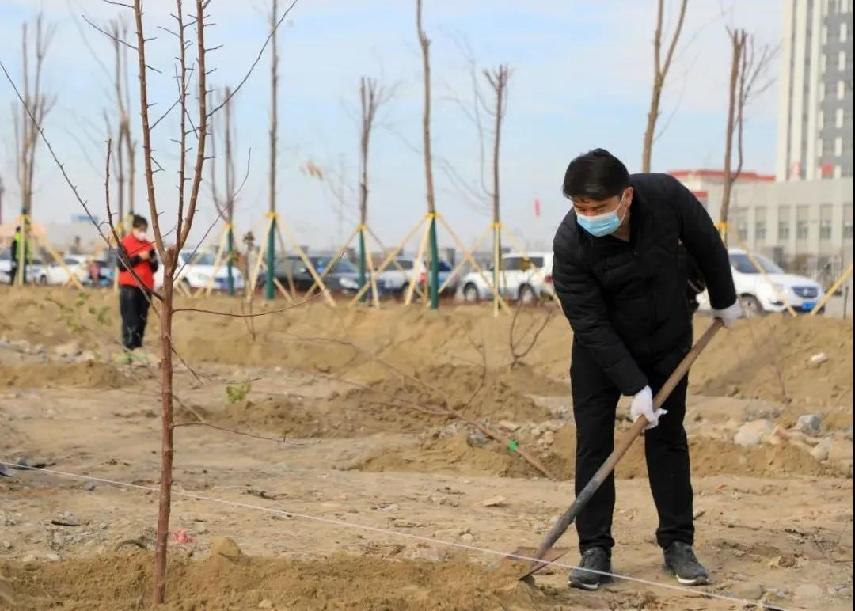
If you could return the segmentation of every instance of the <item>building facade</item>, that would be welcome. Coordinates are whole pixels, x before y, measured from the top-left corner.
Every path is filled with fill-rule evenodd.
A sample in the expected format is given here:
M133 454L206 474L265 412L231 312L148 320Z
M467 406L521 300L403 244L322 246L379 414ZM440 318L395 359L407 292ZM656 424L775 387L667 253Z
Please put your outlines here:
M776 173L778 180L808 180L853 176L852 114L853 110L853 0L783 0L783 33L781 62L777 164Z
M730 246L744 248L768 256L788 271L807 275L827 286L853 261L853 177L847 177L830 180L820 178L796 181L773 181L770 176L747 173L737 181L732 190L728 227L728 242ZM723 192L723 173L710 170L678 170L670 172L688 187L704 205L713 220L718 221Z

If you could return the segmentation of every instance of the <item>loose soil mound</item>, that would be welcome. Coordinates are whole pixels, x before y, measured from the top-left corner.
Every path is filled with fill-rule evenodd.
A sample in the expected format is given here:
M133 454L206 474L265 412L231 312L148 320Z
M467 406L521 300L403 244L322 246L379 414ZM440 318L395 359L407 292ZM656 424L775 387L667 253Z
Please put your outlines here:
M406 447L369 457L356 466L363 471L436 472L516 477L531 477L541 475L518 455L494 442L490 442L482 447L474 447L468 443L466 434L460 434L449 438L429 439L414 447ZM730 475L746 475L772 477L803 476L834 476L834 470L824 465L802 449L789 445L766 445L744 448L728 442L708 438L696 437L689 440L693 476ZM575 427L565 426L555 433L553 443L549 451L539 453L527 448L539 457L552 474L561 479L572 479L575 462ZM644 454L643 440L637 440L618 464L615 473L618 479L644 478L648 475Z
M853 398L852 322L848 321L811 317L792 318L779 315L741 321L734 330L719 333L693 369L691 378L693 391L703 395L770 399L807 408L818 406L851 406Z
M34 363L9 367L3 367L0 371L0 386L24 388L72 387L96 389L111 389L120 388L132 382L128 375L110 364L94 361L68 363Z
M172 559L168 571L167 604L160 608L185 611L190 609L227 610L268 608L283 609L318 609L413 610L446 609L473 610L554 608L547 595L515 580L518 574L509 562L500 572L461 561L434 563L423 561L391 561L374 558L338 555L324 561L295 561L214 553L202 561ZM0 607L22 610L63 609L98 611L145 608L151 593L151 554L141 552L125 556L117 555L42 564L0 563Z
M542 422L550 417L550 412L522 393L530 389L540 394L561 392L562 385L539 376L524 366L508 370L507 376L468 367L441 366L407 377L395 376L335 395L325 400L311 400L298 397L270 397L260 400L244 400L228 405L221 410L195 408L209 423L245 428L258 429L289 437L349 437L385 432L420 433L432 427L440 426L457 419L447 411L449 407L469 419L487 421Z
M174 335L180 355L190 362L201 361L243 365L278 366L336 374L367 382L383 381L394 375L388 364L410 376L448 364L478 369L486 353L489 369L507 376L511 361L511 316L492 317L490 308L448 305L437 311L388 305L379 310L334 308L313 304L249 321L184 312L176 318ZM691 374L693 393L786 401L809 408L852 404L852 322L836 319L772 315L738 322L734 329L719 334L698 361ZM0 291L0 308L5 313L0 323L0 335L50 345L79 340L83 348L96 348L118 337L117 299L110 291L90 291L85 304L69 303L69 290ZM543 379L566 380L570 357L571 331L561 313L554 310L535 346L522 361ZM525 308L519 312L515 333L518 353L549 314L547 308ZM239 314L249 311L242 301L217 296L205 300L205 308ZM157 351L157 319L147 334L147 349ZM709 318L696 318L696 337L709 325ZM280 305L258 302L254 306L255 313ZM827 359L820 364L810 364L811 357L824 352ZM535 381L524 392L540 394Z

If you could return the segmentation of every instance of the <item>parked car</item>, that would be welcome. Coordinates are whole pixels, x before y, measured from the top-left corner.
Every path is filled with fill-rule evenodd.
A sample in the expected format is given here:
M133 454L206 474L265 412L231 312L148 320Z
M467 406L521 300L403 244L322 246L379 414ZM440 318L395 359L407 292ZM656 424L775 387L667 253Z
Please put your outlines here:
M308 291L315 281L311 273L306 266L301 257L294 255L288 255L277 260L275 267L275 277L283 287L289 288L289 269L290 271L290 282L293 282L296 291ZM330 292L355 294L359 289L359 273L355 266L348 260L340 258L323 279L325 285ZM308 259L319 276L322 276L332 262L333 257L325 255L311 255ZM266 271L261 271L257 279L257 286L263 286L266 280ZM378 290L383 290L383 282L378 279Z
M71 275L75 276L81 284L89 283L89 258L83 255L66 255L63 259L63 266L55 261L46 266L43 266L38 276L40 285L65 285L71 281Z
M11 267L11 252L9 246L0 252L0 282L9 284L10 278L9 278ZM28 283L34 283L38 281L43 267L41 259L35 258L26 266L26 277L25 281Z
M424 267L423 264L416 266L414 258L405 256L395 257L395 260L386 269L377 274L378 282L382 282L386 290L391 293L399 293L404 291L411 280L418 280L421 276Z
M396 264L392 263L383 271L378 274L378 281L384 285L386 291L393 293L402 293L411 281L416 281L423 290L428 285L429 275L429 269L424 261L416 262L413 257L400 256L395 259ZM441 259L438 261L439 287L445 286L444 292L455 292L458 284L458 279L453 270L453 266L447 261Z
M736 292L746 313L757 315L770 312L781 312L787 309L787 304L798 312L811 312L823 294L822 287L816 282L806 277L787 273L771 260L761 255L754 255L750 257L746 251L739 249L729 249L729 256ZM705 292L698 298L702 308L709 309L709 295ZM752 258L763 268L763 274L755 265Z
M507 253L502 255L502 262L499 276L500 295L504 298L524 303L532 303L544 297L551 299L554 295L552 276L553 253L549 252L530 252L528 253ZM468 273L461 282L462 297L469 302L492 298L493 265L482 274L476 271Z
M215 255L210 252L185 249L179 252L175 279L176 283L184 283L188 288L195 289L206 288L210 283L213 290L223 291L228 290L228 274L227 267L223 261L215 272ZM244 290L244 280L243 275L237 266L233 266L232 271L235 290ZM163 265L161 264L155 274L155 285L158 289L163 283Z

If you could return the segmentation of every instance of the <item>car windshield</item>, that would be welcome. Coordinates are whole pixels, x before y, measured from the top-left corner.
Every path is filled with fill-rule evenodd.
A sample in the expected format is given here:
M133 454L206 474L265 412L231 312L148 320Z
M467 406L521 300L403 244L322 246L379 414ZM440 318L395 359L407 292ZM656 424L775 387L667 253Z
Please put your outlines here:
M340 274L349 273L356 273L356 269L350 261L342 259L337 262L333 272Z
M786 273L780 267L766 257L759 255L752 255L750 258L747 254L739 253L729 255L732 267L738 272L746 274L756 274L760 273L754 261L763 268L762 271L769 274L781 274Z
M448 272L452 271L452 269L448 262L441 260L439 261L438 262L438 271L443 272Z
M406 259L397 259L397 263L400 268L407 271L413 269L413 264L412 260Z
M347 259L339 259L331 273L355 273L356 271L353 265ZM318 273L323 273L329 265L332 260L332 257L326 256L321 257L314 257L310 260Z
M197 252L193 257L191 252L183 254L182 257L187 263L194 265L206 265L213 266L215 262L215 259L213 254L205 252Z

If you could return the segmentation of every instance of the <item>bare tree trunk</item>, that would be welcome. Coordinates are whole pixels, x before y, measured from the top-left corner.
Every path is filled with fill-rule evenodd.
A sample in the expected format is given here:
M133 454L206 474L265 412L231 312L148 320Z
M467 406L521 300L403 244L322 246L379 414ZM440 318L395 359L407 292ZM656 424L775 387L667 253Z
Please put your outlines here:
M54 100L50 100L42 93L43 67L53 30L45 27L43 16L40 12L35 21L34 50L35 69L31 71L28 24L22 24L22 48L23 102L20 106L20 115L14 114L16 140L17 174L21 200L21 228L17 252L17 266L15 283L22 286L26 281L26 269L32 257L32 249L29 243L33 209L33 189L35 169L35 157L39 141L38 130L53 106Z
M724 176L724 183L719 218L719 225L723 240L727 243L728 236L727 225L733 184L737 178L732 169L732 160L733 138L735 130L738 111L737 107L739 103L738 87L746 34L744 30L733 30L730 34L732 53L728 96L728 109L725 140L725 146L723 166Z
M427 209L429 218L430 258L429 280L430 284L430 305L432 309L437 309L439 304L438 267L438 250L436 230L436 209L432 162L431 133L431 70L429 50L430 42L422 26L422 0L416 0L416 23L422 55L423 65L424 104L423 111L423 143L426 187Z
M509 76L509 69L507 65L501 65L494 72L484 71L484 75L490 84L495 94L493 158L493 185L492 189L493 219L494 297L493 295L494 312L498 312L500 301L501 273L501 226L500 203L500 162L501 130L505 114L507 90L507 84Z
M642 172L650 172L653 146L656 136L656 127L660 112L660 103L665 82L670 69L673 57L683 26L687 5L687 0L681 0L678 18L673 35L669 43L664 62L661 59L662 33L664 14L664 0L658 0L656 29L654 35L654 74L650 106L647 116L647 122L643 141L642 164Z
M155 191L147 85L146 42L143 26L142 0L135 0L133 5L136 27L140 97L140 112L147 194L155 243L164 267L162 306L160 313L161 365L161 452L160 487L155 553L153 596L155 604L163 604L165 597L165 579L171 504L171 493L173 466L173 356L172 323L174 308L174 275L177 263L177 254L185 244L192 228L204 166L206 141L208 129L207 88L204 37L205 24L204 13L205 0L195 0L196 60L197 64L196 75L198 87L198 119L195 127L197 138L195 162L192 175L189 198L185 199L186 178L187 94L188 76L186 53L191 47L185 36L188 26L184 22L182 0L176 0L175 18L177 22L179 74L179 99L181 132L179 136L179 192L175 245L167 245L163 237Z
M225 89L226 103L224 108L225 118L225 169L226 205L227 277L229 295L235 295L234 266L234 222L235 192L234 165L232 148L233 142L232 135L232 99L230 87Z
M267 241L267 267L265 289L266 298L271 301L275 295L275 289L274 282L275 276L276 216L276 175L277 153L278 117L278 63L277 38L276 27L278 15L278 0L272 0L272 6L270 24L272 33L271 48L271 101L269 139L270 145L269 192L269 218Z

